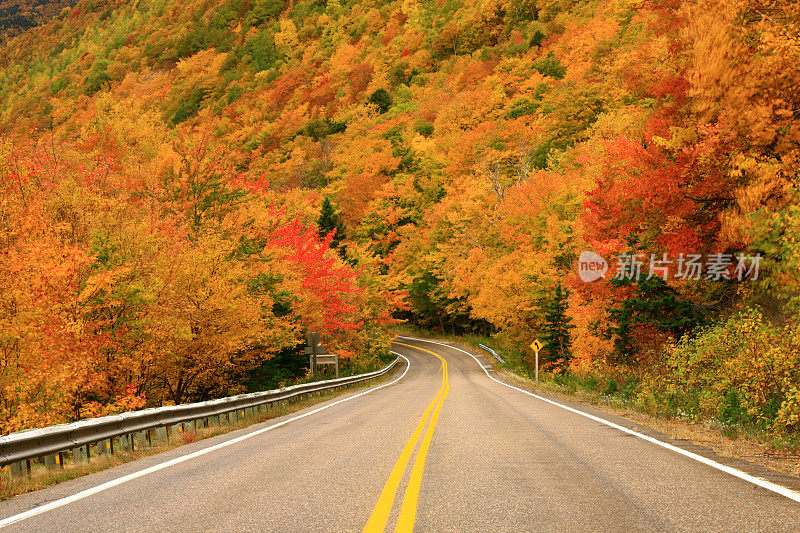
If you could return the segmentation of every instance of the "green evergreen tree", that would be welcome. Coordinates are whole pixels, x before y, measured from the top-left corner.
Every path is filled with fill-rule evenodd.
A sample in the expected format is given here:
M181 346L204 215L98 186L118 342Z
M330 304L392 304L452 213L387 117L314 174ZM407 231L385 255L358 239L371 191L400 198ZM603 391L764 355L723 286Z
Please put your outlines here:
M571 323L572 319L567 315L569 291L564 289L559 282L551 296L541 305L545 323L543 338L543 349L545 353L545 360L562 372L566 371L571 357L571 347L572 341L570 331L575 327Z
M611 279L611 286L615 288L634 286L635 290L633 294L620 302L617 306L608 308L608 326L603 333L605 337L614 340L614 363L631 364L638 350L635 343L636 329L641 326L650 327L679 339L706 322L707 315L719 310L719 303L709 305L694 303L685 298L659 276L634 282L628 279ZM720 299L724 298L728 286L724 285L719 289Z
M386 113L391 107L393 103L393 100L390 94L389 94L385 89L381 88L374 91L367 101L377 106L381 114Z
M324 238L332 231L335 231L331 244L342 256L343 252L340 245L345 236L345 232L344 225L329 198L326 197L322 203L320 215L317 221L320 236Z

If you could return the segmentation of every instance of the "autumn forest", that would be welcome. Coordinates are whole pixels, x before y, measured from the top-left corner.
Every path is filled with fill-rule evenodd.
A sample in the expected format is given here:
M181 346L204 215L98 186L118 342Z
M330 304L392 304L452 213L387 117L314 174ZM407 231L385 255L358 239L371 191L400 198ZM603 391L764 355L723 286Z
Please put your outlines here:
M509 367L524 375L532 371L531 339L543 340L542 372L549 379L619 395L648 411L797 437L800 424L800 0L81 0L77 2L7 2L0 3L0 422L2 433L145 407L204 400L308 379L308 363L302 351L307 331L320 331L350 374L376 369L388 361L390 331L400 324L447 335L480 335L509 356ZM584 251L607 262L603 276L587 281L581 268ZM704 267L688 276L687 264Z

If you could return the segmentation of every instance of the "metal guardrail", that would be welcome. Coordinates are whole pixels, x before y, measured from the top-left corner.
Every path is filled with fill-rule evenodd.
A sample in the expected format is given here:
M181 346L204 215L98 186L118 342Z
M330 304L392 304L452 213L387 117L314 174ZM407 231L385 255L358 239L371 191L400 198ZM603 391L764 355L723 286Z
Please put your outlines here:
M14 433L0 437L0 466L65 452L111 439L110 449L113 453L113 439L131 436L146 431L205 420L207 426L210 418L235 413L234 418L238 419L239 412L248 410L252 413L269 404L286 401L320 392L332 390L375 379L386 374L396 366L400 358L398 357L384 368L374 372L318 382L297 385L280 389L239 395L210 401L148 409ZM63 464L63 457L53 461Z
M491 353L500 363L504 364L506 363L504 359L497 353L491 348L483 344L479 344L479 347Z

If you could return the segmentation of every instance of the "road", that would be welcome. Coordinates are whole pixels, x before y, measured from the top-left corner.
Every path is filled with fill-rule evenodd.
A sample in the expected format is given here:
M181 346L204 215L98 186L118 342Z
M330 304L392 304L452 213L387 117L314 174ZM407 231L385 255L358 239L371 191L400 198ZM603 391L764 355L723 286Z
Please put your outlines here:
M357 391L299 413L166 452L0 503L0 521L34 509L33 515L8 525L3 531L363 531L400 530L437 531L800 531L800 502L645 439L655 438L798 491L798 480L750 465L733 463L623 419L559 400L551 403L491 380L481 366L489 366L485 356L474 358L454 347L399 337L392 348L410 361L402 378L374 391ZM580 413L595 416L637 432L628 433ZM36 511L49 504L53 509Z

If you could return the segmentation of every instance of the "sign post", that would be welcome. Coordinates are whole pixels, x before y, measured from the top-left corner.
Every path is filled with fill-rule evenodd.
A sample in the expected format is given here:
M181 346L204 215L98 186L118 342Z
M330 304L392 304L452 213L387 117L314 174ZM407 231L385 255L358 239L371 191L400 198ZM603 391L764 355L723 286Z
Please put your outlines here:
M535 353L535 380L538 385L539 382L539 352L543 346L541 342L536 338L530 346Z
M318 378L318 365L330 364L335 366L336 377L339 378L339 366L338 355L326 353L327 348L320 344L320 334L308 332L307 337L308 347L305 348L305 354L309 356L312 375L312 379Z
M324 352L324 348L319 345L320 341L320 334L316 332L309 332L307 335L308 348L306 348L306 353L310 355L311 361L312 379L316 379L317 375L317 358L318 350Z

